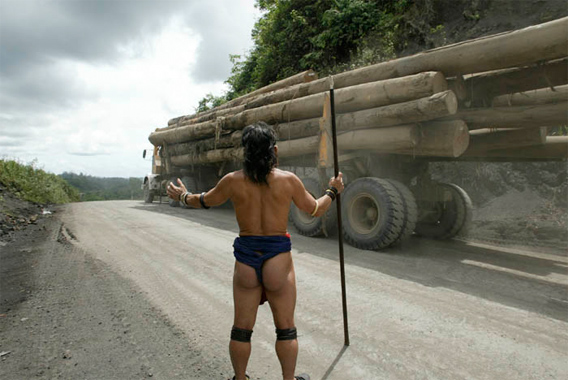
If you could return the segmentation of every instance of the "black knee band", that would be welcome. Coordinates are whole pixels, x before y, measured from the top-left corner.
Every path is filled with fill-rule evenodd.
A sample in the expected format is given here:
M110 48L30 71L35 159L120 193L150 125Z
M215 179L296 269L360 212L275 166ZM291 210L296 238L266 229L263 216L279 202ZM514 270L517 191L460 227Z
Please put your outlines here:
M293 340L297 339L297 331L295 327L287 329L276 329L277 339L278 340Z
M251 336L253 332L252 330L241 329L233 326L232 330L231 331L231 340L233 340L247 343L251 341Z

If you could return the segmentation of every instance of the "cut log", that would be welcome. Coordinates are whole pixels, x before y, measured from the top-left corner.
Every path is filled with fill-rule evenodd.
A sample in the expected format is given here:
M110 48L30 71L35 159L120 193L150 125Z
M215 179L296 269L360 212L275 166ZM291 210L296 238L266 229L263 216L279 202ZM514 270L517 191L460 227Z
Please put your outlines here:
M242 104L248 100L260 95L302 83L305 83L313 81L317 79L317 74L311 69L273 83L232 100L211 110L195 114L174 118L168 121L168 126L178 126L185 121L186 121L220 110L237 106Z
M457 106L457 100L453 92L449 90L444 92L436 94L430 97L408 102L397 104L340 115L337 118L337 128L340 130L353 130L371 128L378 128L403 124L422 122L432 120L448 115L456 114Z
M158 129L150 134L149 140L153 145L158 146L166 144L174 144L211 137L215 135L216 131L222 131L222 119L218 120L219 121L206 122L184 127L164 129Z
M427 96L447 90L447 84L443 74L438 72L427 72L405 77L375 82L371 82L366 85L358 86L357 90L373 94L378 99L366 101L363 103L372 103L376 107L382 105L398 103L407 101ZM247 109L257 108L267 105L307 96L315 94L309 92L310 87L306 85L299 85L264 95L257 98L246 104ZM330 81L328 77L321 81L326 85L322 87L323 92L329 90L330 86ZM370 108L364 104L358 107L351 107L352 111L357 109ZM341 91L338 91L336 96L340 97ZM353 102L357 101L354 96Z
M510 107L480 108L464 110L460 110L457 114L443 120L458 119L464 120L467 124L470 130L484 128L518 128L531 127L535 128L545 126L553 126L566 125L568 122L568 117L567 113L568 105L567 101L554 104L535 106L520 106Z
M435 122L420 124L410 124L378 129L367 129L341 132L338 136L338 149L342 151L361 150L367 150L382 153L402 154L418 156L422 155L444 157L457 157L465 151L469 142L469 136L466 124L460 121L452 121L450 122ZM171 157L172 164L180 167L201 164L207 164L229 160L242 160L243 148L228 148L198 153L194 152ZM278 158L288 158L313 154L314 159L319 147L319 135L299 139L278 141Z
M568 102L568 85L564 85L552 88L546 88L519 93L499 96L494 98L492 103L493 107L523 106L530 105L538 105L562 102Z
M319 122L320 118L311 118L313 119L308 119L296 121L288 123L280 123L273 125L275 131L277 135L278 140L291 140L306 137L312 136L318 133L319 129Z
M568 55L567 47L568 41L568 16L547 23L536 25L522 29L479 38L449 45L410 56L376 64L334 75L334 88L339 89L365 83L412 75L429 71L440 71L449 77L453 76L527 65L539 62L563 58ZM329 90L329 77L309 82L305 87L292 90L306 95L320 93ZM262 88L208 112L214 112L218 109L228 108L243 104L246 100L258 95L261 90L268 92L274 89ZM169 126L182 124L196 117L194 115L171 119L168 123Z
M242 131L237 131L222 136L218 139L212 138L169 145L170 153L175 156L176 155L199 153L211 150L224 148L237 147L241 146Z
M481 134L472 134L469 147L465 152L463 156L481 156L485 153L491 150L516 148L537 145L543 145L546 141L547 127L534 128L522 129L492 131Z
M396 77L405 76L427 71L441 71L448 77L485 71L528 65L532 63L562 58L568 56L568 17L514 31L507 32L452 44L410 56L381 63L342 73L334 76L334 88L340 88L362 83Z
M455 113L457 109L457 101L452 91L446 91L434 95L430 97L402 103L349 113L338 115L336 121L338 131L344 131L373 128L381 128L404 124L423 122L443 117L443 115L450 115ZM284 123L278 124L275 128L280 139L292 139L305 136L312 136L317 134L319 130L319 118L313 118L289 123Z
M548 87L553 87L568 84L568 58L558 60L552 61L545 64L540 63L527 67L518 68L494 71L474 75L465 80L465 91L467 95L466 99L472 107L480 107L490 105L493 98L500 95L510 94Z
M459 157L465 152L469 145L470 137L466 123L460 120L447 122L433 122L422 124L419 130L419 141L415 148L409 149L398 149L392 153L419 156L452 157Z
M341 133L338 137L338 145L341 150L352 150L357 149L376 150L386 152L401 149L412 149L417 143L419 136L419 126L415 125L406 125L389 128L377 130L361 130ZM172 156L171 159L173 164L180 167L198 164L202 164L242 159L243 155L243 148L229 148L227 149L219 149L198 154L188 154L177 156ZM299 156L309 154L315 154L319 146L319 136L313 136L305 138L282 141L278 142L278 157L285 158Z
M338 129L348 130L357 129L365 129L371 127L382 127L426 121L454 114L457 109L457 101L453 92L448 90L428 97L403 103L397 104L344 114L337 117ZM286 120L286 110L266 106L252 111L262 110L268 108L268 110L245 115L249 111L215 122L208 122L153 132L149 138L150 142L155 145L179 143L214 136L216 132L228 129L241 129L245 126L261 120L272 124ZM312 113L302 109L301 104L297 103L291 112L298 111L293 115L314 115ZM279 128L280 133L286 133L282 124ZM320 107L320 112L323 105L323 98ZM325 96L323 93L315 96ZM314 120L309 120L310 126ZM275 111L281 110L280 115ZM316 126L319 130L319 121Z
M447 89L447 85L442 73L428 72L415 75L382 81L367 83L335 91L335 108L337 113L353 112L359 110L373 108L385 105L404 102L432 95ZM245 105L220 111L217 116L227 116L227 126L235 129L245 125L251 124L261 119L270 124L320 117L322 113L324 98L324 92L303 97L292 98L290 90L286 89L283 94L288 96L274 96L282 93L276 92L260 97L255 101L246 104L246 111L242 112ZM196 121L205 121L201 118L181 122L176 127L180 127L192 124ZM328 84L326 91L330 89ZM236 115L232 119L230 115Z
M493 150L483 153L482 158L490 158L519 159L536 160L543 159L548 160L552 159L557 160L566 160L568 157L568 136L547 136L545 144L518 148L508 149Z

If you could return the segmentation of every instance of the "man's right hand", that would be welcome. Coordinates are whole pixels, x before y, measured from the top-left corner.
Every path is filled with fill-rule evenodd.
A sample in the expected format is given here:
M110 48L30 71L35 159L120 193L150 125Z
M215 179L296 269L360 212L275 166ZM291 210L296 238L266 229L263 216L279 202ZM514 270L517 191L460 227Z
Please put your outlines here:
M338 193L340 193L344 190L344 186L342 178L342 174L340 171L337 177L332 177L329 182L329 186L337 189Z

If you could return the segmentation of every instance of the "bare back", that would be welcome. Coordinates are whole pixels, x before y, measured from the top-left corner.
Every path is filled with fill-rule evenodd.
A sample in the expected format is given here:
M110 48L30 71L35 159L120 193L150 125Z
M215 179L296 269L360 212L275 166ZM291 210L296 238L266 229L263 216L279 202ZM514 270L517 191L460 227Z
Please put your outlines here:
M255 184L246 178L242 170L233 173L231 197L240 229L240 236L251 235L261 236L274 235L283 235L287 233L288 215L294 192L294 174L274 168L267 178L268 186Z
M216 186L204 195L204 200L207 205L214 206L220 205L230 199L233 204L240 229L240 236L258 236L285 235L287 231L289 209L292 201L301 210L311 213L316 206L316 200L306 190L300 179L293 173L273 168L267 178L268 185L254 183L247 178L242 170L236 171L225 175ZM199 195L189 197L191 206L199 204Z

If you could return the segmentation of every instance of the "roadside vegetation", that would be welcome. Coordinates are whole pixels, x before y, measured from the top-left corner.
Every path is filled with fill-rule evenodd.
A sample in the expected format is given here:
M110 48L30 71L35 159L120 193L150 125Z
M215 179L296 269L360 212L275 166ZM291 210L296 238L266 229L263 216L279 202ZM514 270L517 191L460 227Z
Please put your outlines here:
M142 182L142 178L137 178L133 177L127 178L108 178L96 177L88 175L65 172L59 176L79 191L81 201L119 200L143 199L143 192L141 188Z
M29 165L16 160L8 160L2 159L0 163L0 185L19 199L38 204L62 204L80 201L119 200L142 199L143 193L141 189L142 178L104 178L65 172L59 175L49 173L38 167L38 161L32 161Z
M63 179L59 176L45 171L37 167L36 160L29 164L24 164L15 160L0 160L0 183L9 191L20 199L39 204L62 204L80 200L78 190L71 186Z

